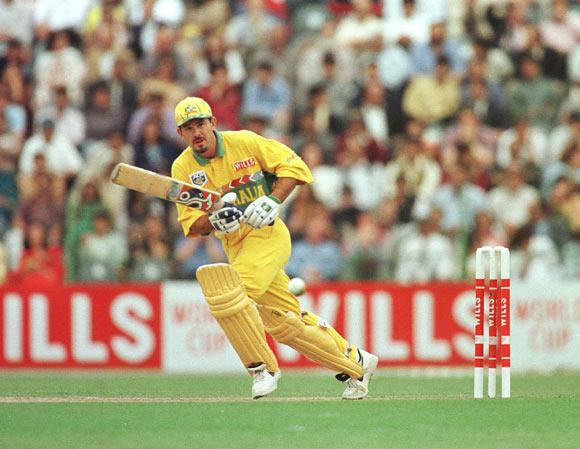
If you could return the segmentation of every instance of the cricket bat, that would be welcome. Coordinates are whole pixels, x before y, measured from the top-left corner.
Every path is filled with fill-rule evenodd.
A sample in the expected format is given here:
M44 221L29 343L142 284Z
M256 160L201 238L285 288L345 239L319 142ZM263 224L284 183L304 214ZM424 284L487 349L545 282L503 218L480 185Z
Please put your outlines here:
M217 192L192 185L179 180L134 166L123 163L119 163L114 168L111 175L111 181L115 184L143 193L175 203L181 204L186 206L204 211L209 212L222 208L226 202L234 204L235 198L235 193L228 193L223 197Z

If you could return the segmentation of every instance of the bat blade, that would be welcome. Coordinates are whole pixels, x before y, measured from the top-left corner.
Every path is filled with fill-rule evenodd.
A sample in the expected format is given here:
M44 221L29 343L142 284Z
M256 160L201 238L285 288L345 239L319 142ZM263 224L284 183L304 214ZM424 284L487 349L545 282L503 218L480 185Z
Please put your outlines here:
M111 181L115 184L125 187L129 189L169 201L204 211L210 211L222 207L221 195L217 192L201 188L173 178L120 162L113 170L111 176Z

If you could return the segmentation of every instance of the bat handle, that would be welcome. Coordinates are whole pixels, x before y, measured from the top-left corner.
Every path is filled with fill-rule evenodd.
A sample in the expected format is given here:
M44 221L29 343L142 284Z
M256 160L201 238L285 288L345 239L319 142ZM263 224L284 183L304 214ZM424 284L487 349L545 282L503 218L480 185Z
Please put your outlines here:
M234 192L228 192L220 198L220 200L216 203L215 210L223 208L226 204L227 203L233 205L234 205L235 202L237 198L237 194Z

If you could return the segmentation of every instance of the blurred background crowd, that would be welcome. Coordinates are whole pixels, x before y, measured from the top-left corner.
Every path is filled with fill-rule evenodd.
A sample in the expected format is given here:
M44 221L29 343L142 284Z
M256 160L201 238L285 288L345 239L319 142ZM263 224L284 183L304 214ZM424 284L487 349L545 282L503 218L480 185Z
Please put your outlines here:
M174 126L173 107L185 95L201 96L211 104L220 129L249 129L288 144L310 165L317 182L301 189L286 205L283 214L293 236L293 254L286 270L311 282L336 279L372 279L417 282L471 279L475 248L485 245L504 245L512 250L512 277L527 279L580 279L580 4L563 0L95 0L0 0L0 280L13 284L58 285L64 282L156 281L167 279L194 279L197 266L226 259L215 238L185 239L177 225L173 205L112 186L108 178L115 163L128 162L166 175L182 146Z

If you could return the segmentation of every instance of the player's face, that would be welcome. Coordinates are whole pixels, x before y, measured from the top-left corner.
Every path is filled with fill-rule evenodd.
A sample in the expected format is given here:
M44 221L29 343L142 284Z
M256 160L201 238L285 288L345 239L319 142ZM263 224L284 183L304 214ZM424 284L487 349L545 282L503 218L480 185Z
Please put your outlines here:
M191 147L194 152L199 155L206 158L210 158L215 155L216 147L216 138L214 132L216 121L215 116L210 119L195 119L187 122L178 128L178 132L186 144Z

